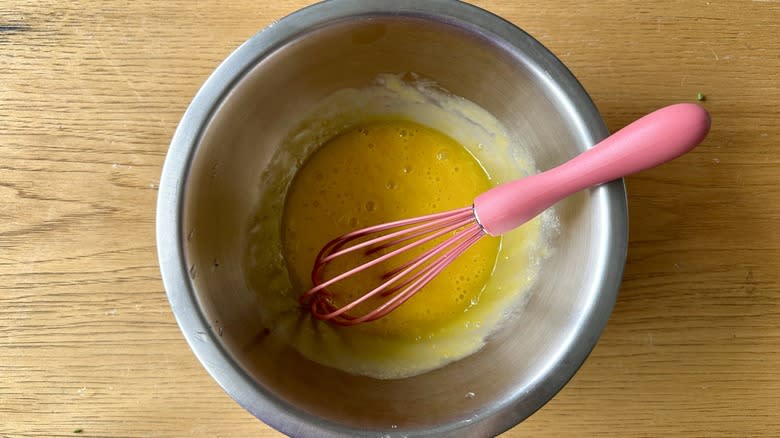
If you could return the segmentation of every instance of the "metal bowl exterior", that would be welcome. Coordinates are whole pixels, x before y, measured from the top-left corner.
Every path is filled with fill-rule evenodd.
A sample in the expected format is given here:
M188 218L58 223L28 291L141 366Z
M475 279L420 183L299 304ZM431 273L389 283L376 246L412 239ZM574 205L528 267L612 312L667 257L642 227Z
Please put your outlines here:
M456 1L413 1L334 0L305 8L273 24L243 44L215 70L194 98L172 140L162 173L157 210L158 255L164 284L175 318L197 358L226 392L251 413L287 435L321 437L374 436L495 436L523 420L549 401L575 373L595 345L613 307L621 281L627 246L627 210L624 185L619 180L568 199L555 207L562 224L553 257L545 264L524 308L475 355L422 376L391 382L351 376L307 362L293 352L245 348L261 329L252 324L253 295L244 282L238 255L261 171L282 136L307 106L340 87L367 85L376 73L416 71L482 106L506 124L513 137L525 136L538 167L546 169L571 157L608 135L594 104L574 77L547 49L517 27L481 9ZM206 268L219 256L219 269ZM224 333L215 329L218 320L224 327Z

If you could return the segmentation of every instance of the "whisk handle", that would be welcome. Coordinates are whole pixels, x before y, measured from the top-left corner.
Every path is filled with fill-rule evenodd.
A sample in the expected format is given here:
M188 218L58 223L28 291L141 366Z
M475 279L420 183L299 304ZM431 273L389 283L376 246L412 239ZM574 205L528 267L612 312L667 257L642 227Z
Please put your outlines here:
M678 157L691 150L704 139L710 129L710 117L706 110L695 104L683 103L668 106L655 111L633 122L583 153L551 170L500 185L482 194L475 199L474 208L478 221L490 235L499 235L517 227L534 217L560 200L575 192L657 166Z

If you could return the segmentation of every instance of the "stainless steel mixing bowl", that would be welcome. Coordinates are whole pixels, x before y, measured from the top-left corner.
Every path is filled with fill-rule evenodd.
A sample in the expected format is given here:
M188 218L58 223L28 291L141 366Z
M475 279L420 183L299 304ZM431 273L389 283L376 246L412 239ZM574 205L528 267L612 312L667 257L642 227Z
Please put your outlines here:
M542 171L583 151L608 133L598 113L582 86L548 50L517 27L483 10L457 1L404 1L335 0L306 8L273 24L246 42L218 67L194 98L173 138L161 178L157 215L157 239L162 275L173 312L189 345L214 379L243 407L276 429L293 436L491 436L508 429L539 409L572 377L596 343L615 302L625 260L627 237L627 212L624 187L620 180L572 197L555 206L561 232L553 242L554 254L545 262L524 306L475 354L438 370L407 379L384 381L354 376L309 362L289 349L265 347L263 327L258 326L256 294L247 286L241 264L247 226L257 200L260 176L280 141L312 105L339 88L368 86L379 73L415 72L432 79L455 94L477 103L498 118L517 142L527 148Z

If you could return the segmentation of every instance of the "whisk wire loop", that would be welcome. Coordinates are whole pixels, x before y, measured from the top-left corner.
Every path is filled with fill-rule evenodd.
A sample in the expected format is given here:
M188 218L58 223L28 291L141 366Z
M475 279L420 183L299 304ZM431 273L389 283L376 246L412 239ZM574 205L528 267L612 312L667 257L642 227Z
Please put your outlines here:
M454 260L480 239L485 233L475 220L472 206L459 209L365 228L348 233L327 243L317 256L312 274L312 287L300 297L301 303L310 307L310 311L316 318L340 325L354 325L382 318L404 303L431 281ZM329 288L335 284L399 255L441 238L448 234L453 234L411 260L400 265L382 275L383 282L364 295L340 307L336 306L334 294ZM325 277L325 267L337 258L362 250L367 256L388 249L397 248L330 278ZM375 308L359 316L347 313L374 297L391 297Z

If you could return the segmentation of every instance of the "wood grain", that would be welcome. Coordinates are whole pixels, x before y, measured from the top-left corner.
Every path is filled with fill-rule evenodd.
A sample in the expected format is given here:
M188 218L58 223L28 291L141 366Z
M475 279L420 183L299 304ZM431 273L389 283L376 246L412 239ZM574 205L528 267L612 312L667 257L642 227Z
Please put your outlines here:
M0 437L50 437L79 435L115 437L176 436L280 436L242 410L211 380L188 349L172 317L160 281L154 246L154 214L157 184L168 142L188 102L214 67L238 45L262 27L308 3L304 1L61 2L48 0L10 2L0 6ZM780 3L772 1L690 1L604 2L487 0L475 2L524 28L555 52L585 85L612 130L669 101L691 101L701 91L713 116L713 131L702 146L679 161L628 179L631 239L624 283L615 311L595 351L574 379L554 400L527 421L506 433L505 437L610 436L778 436L780 432L780 182L778 175L780 122Z

